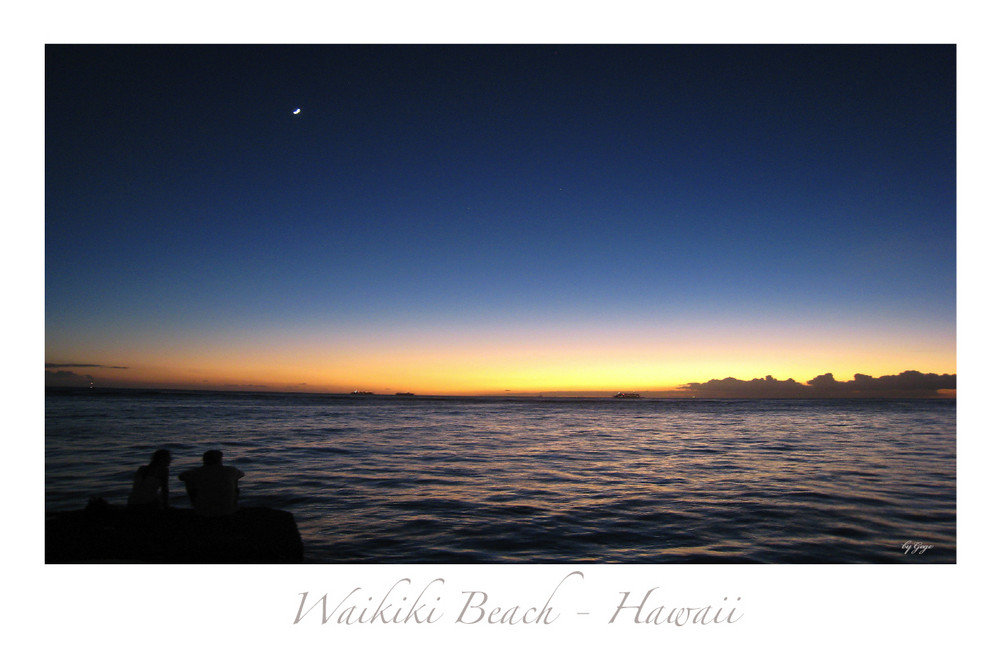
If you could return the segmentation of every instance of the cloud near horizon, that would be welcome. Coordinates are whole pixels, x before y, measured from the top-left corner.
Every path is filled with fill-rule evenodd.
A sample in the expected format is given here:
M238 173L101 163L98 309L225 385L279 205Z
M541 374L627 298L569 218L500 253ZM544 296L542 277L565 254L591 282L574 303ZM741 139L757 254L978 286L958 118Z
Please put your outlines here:
M114 369L126 370L130 367L122 366L115 366L99 364L85 363L52 363L48 362L44 364L46 369L55 368L91 368Z
M128 370L130 367L88 363L55 363L45 362L45 387L77 387L88 386L96 380L92 374L81 374L67 369L97 369Z
M72 387L89 386L94 380L94 376L87 374L82 375L71 371L65 370L54 371L50 370L45 370L45 387Z
M729 377L722 380L715 379L702 383L694 382L681 386L682 391L700 398L928 398L952 395L957 386L957 376L953 374L940 375L909 370L895 375L876 377L856 373L851 381L837 381L831 373L820 375L803 384L791 379L780 381L768 376L747 381Z

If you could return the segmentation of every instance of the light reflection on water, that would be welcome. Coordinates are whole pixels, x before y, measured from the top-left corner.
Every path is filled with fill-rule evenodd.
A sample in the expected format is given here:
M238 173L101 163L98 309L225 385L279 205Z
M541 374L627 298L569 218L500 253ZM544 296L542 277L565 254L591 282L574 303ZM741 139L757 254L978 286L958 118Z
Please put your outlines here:
M197 464L204 449L223 448L228 463L244 469L243 503L293 511L305 540L307 560L318 562L695 562L955 562L955 401L691 401L645 400L345 398L304 395L122 392L104 394L48 394L46 401L46 505L49 510L81 508L91 494L124 503L133 471L158 447L171 448L175 472ZM903 555L900 545L910 539L934 546L919 558ZM175 504L187 505L178 481L172 490Z

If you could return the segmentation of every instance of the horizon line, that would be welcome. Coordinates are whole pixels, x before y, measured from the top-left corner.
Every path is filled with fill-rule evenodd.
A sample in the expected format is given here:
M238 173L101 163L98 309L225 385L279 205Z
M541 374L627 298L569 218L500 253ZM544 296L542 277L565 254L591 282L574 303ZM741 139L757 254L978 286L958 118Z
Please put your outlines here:
M807 398L948 398L957 396L957 374L926 373L912 370L877 377L855 372L851 380L837 380L830 371L803 382L792 379L778 380L770 375L743 380L732 377L680 384L671 387L563 388L489 388L460 391L445 389L397 386L383 386L377 390L360 384L349 390L342 385L333 387L303 383L279 386L249 382L243 383L200 383L110 380L64 370L52 371L47 364L45 388L95 389L99 387L111 390L183 391L289 393L339 396L346 395L453 397L551 397L581 398L611 396L622 398L775 398L784 399Z

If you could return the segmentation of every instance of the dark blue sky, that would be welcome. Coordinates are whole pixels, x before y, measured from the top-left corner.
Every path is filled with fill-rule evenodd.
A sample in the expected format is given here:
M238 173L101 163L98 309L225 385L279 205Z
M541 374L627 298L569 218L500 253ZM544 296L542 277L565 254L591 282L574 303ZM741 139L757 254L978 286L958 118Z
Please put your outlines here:
M48 46L46 53L46 361L130 366L162 379L188 368L184 382L270 381L277 368L324 368L330 386L392 376L363 361L395 355L403 377L435 384L422 367L450 359L430 341L452 340L471 357L491 360L465 386L528 385L588 384L558 369L593 365L596 385L612 379L617 366L624 386L651 386L638 367L646 358L667 385L709 379L733 359L732 373L816 375L826 372L955 372L955 50L953 46L555 46L138 46ZM225 370L205 361L240 340ZM605 338L609 330L636 341L634 354ZM278 348L287 355L251 372L255 359ZM574 353L552 368L551 357L569 344ZM689 364L694 349L708 376ZM519 368L508 378L493 367Z

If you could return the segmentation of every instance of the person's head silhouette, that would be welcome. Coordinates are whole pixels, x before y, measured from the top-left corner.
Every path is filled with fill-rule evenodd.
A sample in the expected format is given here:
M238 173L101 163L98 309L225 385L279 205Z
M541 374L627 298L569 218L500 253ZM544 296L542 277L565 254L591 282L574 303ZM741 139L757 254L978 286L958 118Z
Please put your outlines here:
M165 449L159 449L154 452L151 459L150 466L153 467L169 467L172 459L170 452Z
M208 450L203 455L203 461L204 465L221 465L223 456L222 452L218 450Z

